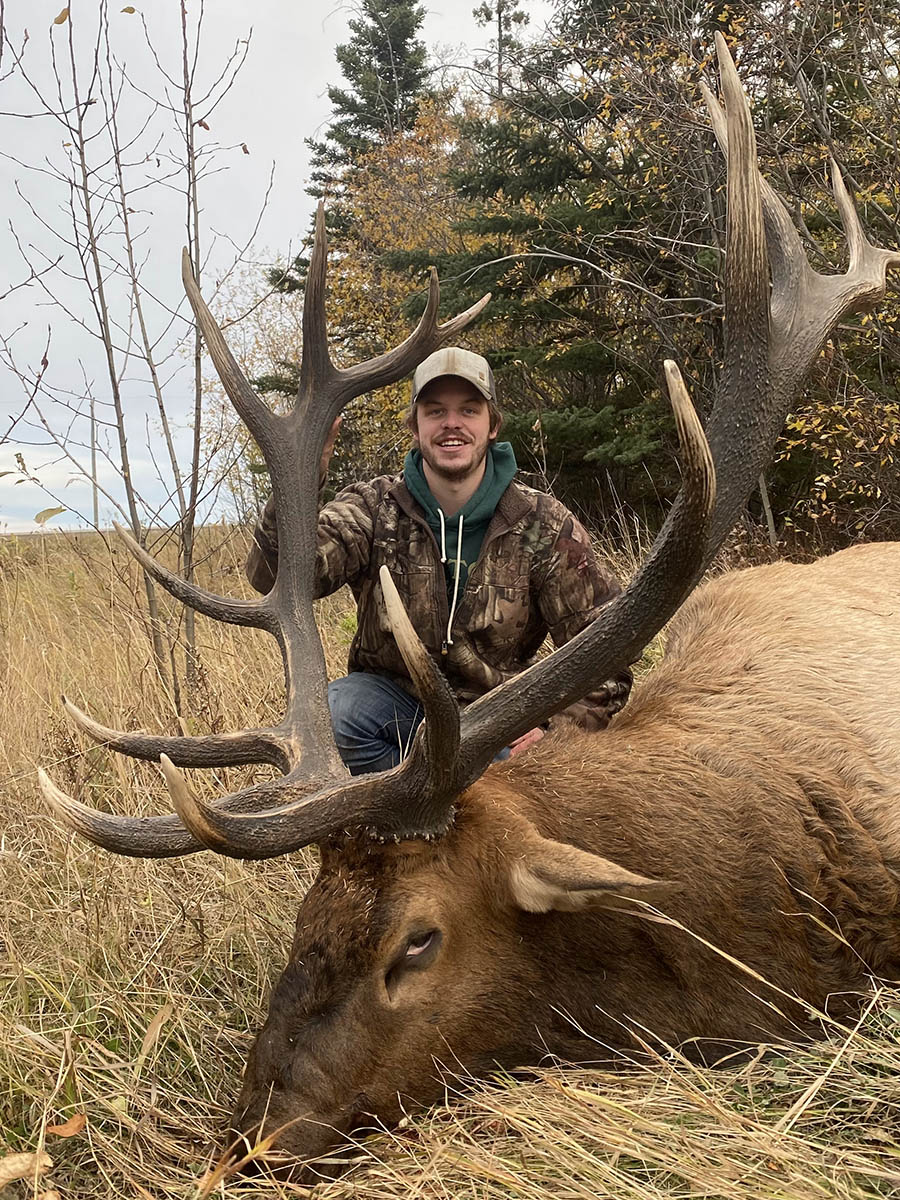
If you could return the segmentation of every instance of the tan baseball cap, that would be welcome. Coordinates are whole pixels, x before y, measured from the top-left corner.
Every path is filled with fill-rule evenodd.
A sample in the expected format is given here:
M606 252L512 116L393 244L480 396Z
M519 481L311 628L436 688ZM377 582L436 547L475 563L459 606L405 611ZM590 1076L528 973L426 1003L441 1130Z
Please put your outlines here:
M482 356L459 347L444 347L433 353L422 362L415 371L413 378L411 402L414 404L424 387L435 379L445 376L458 376L469 382L489 401L497 399L493 372L487 360Z

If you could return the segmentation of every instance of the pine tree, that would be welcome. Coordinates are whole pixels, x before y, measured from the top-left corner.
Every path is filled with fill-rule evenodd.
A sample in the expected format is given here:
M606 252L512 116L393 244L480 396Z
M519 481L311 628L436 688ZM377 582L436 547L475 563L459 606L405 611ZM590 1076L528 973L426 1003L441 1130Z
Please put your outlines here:
M435 95L428 87L427 48L417 36L425 16L425 9L413 0L361 0L354 19L349 22L351 38L336 47L336 57L347 87L328 86L327 92L334 109L332 120L322 140L305 139L312 152L309 195L327 200L326 215L329 234L339 243L350 234L346 194L352 187L352 176L362 160L414 128L422 102ZM289 264L278 264L266 273L268 284L282 294L303 291L309 258L301 253Z

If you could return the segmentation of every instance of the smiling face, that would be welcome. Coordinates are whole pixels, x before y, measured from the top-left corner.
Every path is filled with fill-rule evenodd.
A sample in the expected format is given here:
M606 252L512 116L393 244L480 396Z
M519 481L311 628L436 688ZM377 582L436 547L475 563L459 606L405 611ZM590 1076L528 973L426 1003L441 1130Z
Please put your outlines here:
M492 420L488 402L472 384L457 376L443 376L434 380L423 389L416 401L414 439L427 466L440 478L455 482L464 480L482 467L489 445L497 437L497 427L491 428Z

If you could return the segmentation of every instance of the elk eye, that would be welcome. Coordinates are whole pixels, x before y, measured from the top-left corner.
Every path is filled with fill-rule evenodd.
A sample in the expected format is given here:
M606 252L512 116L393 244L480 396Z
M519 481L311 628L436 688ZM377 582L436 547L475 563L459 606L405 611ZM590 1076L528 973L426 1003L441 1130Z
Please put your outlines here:
M385 984L389 995L393 998L395 987L408 972L426 968L434 961L442 941L442 935L439 930L435 929L414 934L407 942L385 974Z
M438 935L438 931L432 930L412 937L407 944L405 955L406 960L414 959L424 954L434 943Z

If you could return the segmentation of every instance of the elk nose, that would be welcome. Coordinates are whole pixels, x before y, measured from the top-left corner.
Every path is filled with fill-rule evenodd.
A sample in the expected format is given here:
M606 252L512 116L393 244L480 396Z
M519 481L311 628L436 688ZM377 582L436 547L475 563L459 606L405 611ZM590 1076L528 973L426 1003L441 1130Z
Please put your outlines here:
M302 1161L275 1148L264 1150L260 1144L262 1135L259 1127L253 1128L246 1127L242 1129L232 1128L227 1131L225 1142L234 1170L243 1178L266 1178L312 1185L316 1180L311 1175L307 1178L306 1169Z
M261 1111L255 1106L239 1105L232 1118L225 1140L231 1161L241 1176L258 1177L263 1176L308 1186L338 1176L346 1166L344 1159L354 1152L344 1143L346 1137L358 1123L345 1114L326 1118L300 1117L287 1118L283 1112Z
M333 1147L320 1147L319 1154L324 1156L319 1158L302 1155L277 1145L266 1151L261 1150L247 1158L258 1143L254 1134L237 1135L235 1131L229 1131L228 1145L231 1151L232 1167L240 1177L256 1179L263 1178L280 1182L287 1182L307 1187L335 1179L344 1171L358 1152L350 1147L344 1147L346 1154L337 1151L334 1155L327 1153ZM334 1148L338 1148L341 1138L336 1138L333 1144Z

